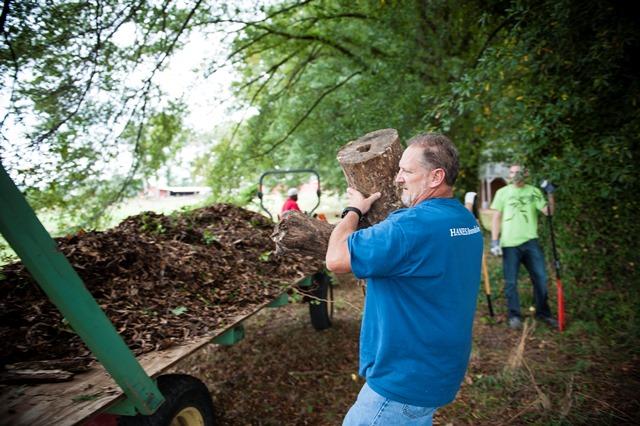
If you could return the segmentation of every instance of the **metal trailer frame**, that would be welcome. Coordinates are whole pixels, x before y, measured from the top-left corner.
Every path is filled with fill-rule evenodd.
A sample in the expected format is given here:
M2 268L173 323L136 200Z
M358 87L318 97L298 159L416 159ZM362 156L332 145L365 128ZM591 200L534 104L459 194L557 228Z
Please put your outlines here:
M310 169L288 169L284 170L270 170L262 173L259 179L257 195L260 201L260 206L269 216L273 222L273 217L267 208L264 206L263 201L264 192L263 191L263 182L266 177L270 175L302 174L308 173L316 176L318 184L318 187L316 191L317 200L315 205L308 214L310 217L320 204L321 191L320 184L320 177L317 171Z

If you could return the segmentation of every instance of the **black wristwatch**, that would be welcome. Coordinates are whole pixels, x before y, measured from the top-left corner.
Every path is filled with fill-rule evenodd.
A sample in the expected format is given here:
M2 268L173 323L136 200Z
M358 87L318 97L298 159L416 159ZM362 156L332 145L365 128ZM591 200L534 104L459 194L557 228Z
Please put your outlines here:
M355 207L347 207L342 211L341 218L344 218L350 211L354 212L358 215L359 221L362 221L364 216L361 210Z

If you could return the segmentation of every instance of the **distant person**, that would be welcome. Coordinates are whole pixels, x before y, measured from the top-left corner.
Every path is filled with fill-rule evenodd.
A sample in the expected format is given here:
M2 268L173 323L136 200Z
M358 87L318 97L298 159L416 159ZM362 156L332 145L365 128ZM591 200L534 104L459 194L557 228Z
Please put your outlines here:
M360 375L367 380L344 420L343 425L431 425L435 410L454 400L466 371L470 353L473 322L477 299L482 253L482 235L475 219L453 195L452 187L458 174L459 165L457 150L448 138L439 134L422 134L411 139L400 161L396 182L402 190L402 201L405 207L393 212L384 220L370 227L357 230L359 221L381 194L376 193L366 198L352 187L348 189L349 202L343 213L343 218L331 233L326 256L327 269L337 273L353 272L357 279L368 279L360 338Z
M292 210L301 211L299 207L297 202L298 198L298 190L295 188L290 188L287 193L288 198L285 201L282 207L280 214L280 218L282 218L285 212Z
M479 215L477 203L478 203L477 198L477 193L475 192L467 192L466 194L465 192L464 204L467 209L475 216L473 217L479 218Z
M535 316L553 328L557 327L558 323L552 316L548 303L547 277L543 252L538 241L537 224L539 211L545 215L554 214L555 203L553 195L549 193L549 205L539 188L526 184L527 171L519 164L511 164L509 171L510 184L498 190L491 205L491 209L495 210L492 222L492 231L491 254L503 257L503 269L505 290L508 312L508 327L515 329L522 327L517 281L520 264L524 264L529 273L533 286L536 309Z

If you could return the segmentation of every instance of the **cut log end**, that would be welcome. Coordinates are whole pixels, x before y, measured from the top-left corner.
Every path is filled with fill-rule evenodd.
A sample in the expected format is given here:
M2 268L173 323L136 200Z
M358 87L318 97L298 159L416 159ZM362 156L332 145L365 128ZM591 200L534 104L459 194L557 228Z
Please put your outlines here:
M361 163L385 154L385 152L394 150L394 146L399 143L399 139L398 132L394 129L382 129L367 134L360 138L350 142L340 149L338 153L337 158L341 165L348 164Z
M348 186L356 189L364 195L368 196L376 192L381 192L381 198L374 203L367 217L372 225L385 219L390 212L401 207L400 196L398 188L395 184L395 177L398 169L398 165L403 151L397 131L393 129L382 129L365 135L357 140L350 142L339 151L337 158L343 170Z

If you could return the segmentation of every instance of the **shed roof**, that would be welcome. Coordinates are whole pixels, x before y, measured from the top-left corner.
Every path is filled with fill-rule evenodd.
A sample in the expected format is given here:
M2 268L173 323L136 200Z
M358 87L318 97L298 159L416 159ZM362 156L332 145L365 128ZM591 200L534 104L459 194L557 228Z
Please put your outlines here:
M491 180L497 178L502 178L507 180L509 176L509 167L507 163L485 163L480 165L479 172L479 178L482 180Z

